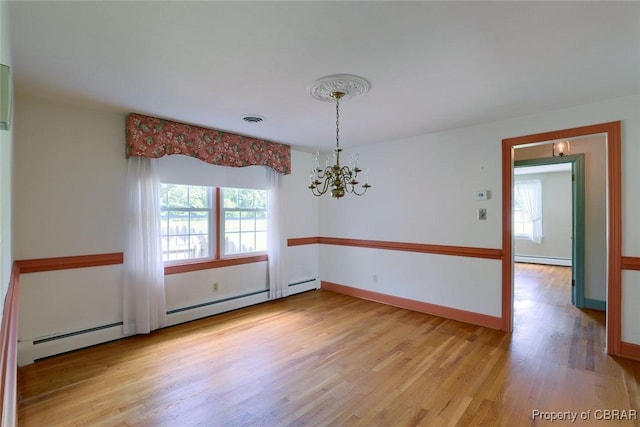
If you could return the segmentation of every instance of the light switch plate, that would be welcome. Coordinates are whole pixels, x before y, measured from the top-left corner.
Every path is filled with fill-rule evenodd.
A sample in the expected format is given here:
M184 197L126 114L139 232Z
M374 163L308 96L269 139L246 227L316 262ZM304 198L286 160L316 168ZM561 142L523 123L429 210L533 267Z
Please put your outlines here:
M478 190L476 193L476 200L487 200L488 198L488 190Z

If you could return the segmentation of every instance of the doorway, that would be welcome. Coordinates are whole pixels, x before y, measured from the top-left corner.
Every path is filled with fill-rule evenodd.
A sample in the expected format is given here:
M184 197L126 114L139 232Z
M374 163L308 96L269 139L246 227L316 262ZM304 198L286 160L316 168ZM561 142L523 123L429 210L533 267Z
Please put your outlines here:
M540 232L544 231L544 242L541 235L537 243L541 248L545 246L556 253L565 254L568 246L571 271L571 303L578 308L585 308L585 166L584 153L559 157L548 157L523 160L514 160L514 176L525 169L530 173L536 173L569 172L566 177L569 189L570 211L560 217L567 217L568 224L563 224L561 231L553 228L558 224L546 224L551 220L557 220L559 216L546 213L552 211L556 213L566 203L566 199L558 200L558 197L566 198L567 194L560 192L554 197L548 199L547 194L560 189L551 186L559 186L557 181L543 180L540 197L541 212L540 216L541 228ZM557 263L552 261L558 257L550 256L547 251L545 259L551 264L568 265L563 262ZM563 233L562 237L567 238L564 233L570 229L569 243L561 242L558 233ZM518 231L514 229L514 241ZM518 252L513 251L517 258ZM514 179L517 185L518 180Z
M607 352L612 355L620 355L621 341L621 199L621 140L620 135L621 123L619 121L601 124L502 139L502 186L503 190L502 221L502 330L513 331L513 243L512 239L513 231L513 200L511 191L513 184L514 148L522 145L570 138L595 134L604 134L604 142L606 146L606 160L607 224L606 265L607 311L606 316Z

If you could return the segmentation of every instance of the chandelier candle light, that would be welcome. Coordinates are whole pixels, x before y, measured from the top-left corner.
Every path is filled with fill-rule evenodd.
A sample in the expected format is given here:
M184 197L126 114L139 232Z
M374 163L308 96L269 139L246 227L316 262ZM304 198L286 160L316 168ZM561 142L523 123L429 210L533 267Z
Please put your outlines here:
M316 81L311 89L311 94L317 99L325 101L336 100L336 147L334 151L334 164L329 166L329 159L325 168L321 169L319 163L319 153L316 154L315 167L311 172L311 182L309 188L315 196L321 196L331 188L331 196L335 198L342 198L347 192L360 196L364 194L371 186L366 182L359 187L358 175L364 171L358 165L357 154L352 160L349 166L340 164L340 154L342 150L339 144L339 104L341 99L346 99L365 92L370 88L368 82L360 77L348 75L333 75Z

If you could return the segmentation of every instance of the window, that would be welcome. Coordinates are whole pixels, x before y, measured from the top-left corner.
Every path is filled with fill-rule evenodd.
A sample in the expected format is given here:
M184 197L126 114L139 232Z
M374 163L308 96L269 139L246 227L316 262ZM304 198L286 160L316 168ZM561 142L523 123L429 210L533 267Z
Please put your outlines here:
M513 227L514 235L518 237L524 237L538 244L542 242L542 185L540 180L530 180L526 181L516 181L514 184L513 199Z
M222 216L225 220L221 223L224 237L224 254L228 255L252 252L262 252L267 250L267 190L261 190L227 188L221 189L222 197Z
M530 216L526 213L522 207L522 203L516 193L514 193L514 206L513 210L514 220L513 228L515 236L524 237L531 237L533 230L533 223Z
M161 228L163 261L171 261L204 258L211 258L213 253L211 236L213 215L212 206L212 187L169 184L162 183L160 188L161 208Z
M162 183L160 187L162 228L161 226L163 261L170 262L183 260L216 259L226 256L262 252L267 252L267 190L223 188ZM219 208L220 218L214 217ZM215 243L219 238L219 246Z

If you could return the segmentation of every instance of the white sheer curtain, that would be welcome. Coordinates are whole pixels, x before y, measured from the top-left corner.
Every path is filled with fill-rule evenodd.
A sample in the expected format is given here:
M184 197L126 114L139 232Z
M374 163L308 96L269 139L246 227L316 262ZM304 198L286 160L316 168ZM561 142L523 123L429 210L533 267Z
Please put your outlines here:
M276 299L288 296L288 286L286 279L283 256L285 250L284 241L282 234L282 216L283 212L282 205L282 175L267 167L268 197L268 203L267 210L268 214L267 237L268 263L268 272L269 294L270 299Z
M541 181L537 180L532 180L530 181L518 181L515 185L515 189L517 196L521 202L522 208L532 221L532 231L531 240L538 244L542 243L542 190Z
M126 185L127 232L124 258L123 321L125 334L146 333L166 325L166 305L164 283L164 270L162 256L160 220L159 181L157 174L155 159L136 157L128 158Z

